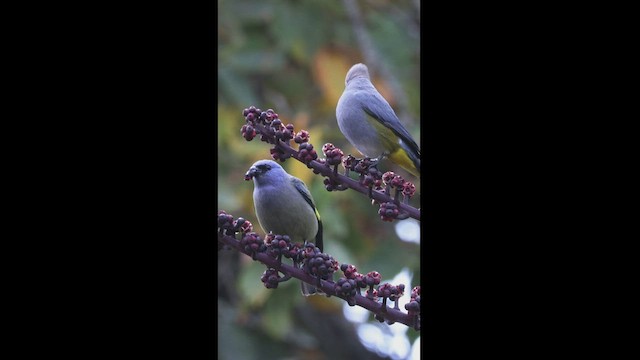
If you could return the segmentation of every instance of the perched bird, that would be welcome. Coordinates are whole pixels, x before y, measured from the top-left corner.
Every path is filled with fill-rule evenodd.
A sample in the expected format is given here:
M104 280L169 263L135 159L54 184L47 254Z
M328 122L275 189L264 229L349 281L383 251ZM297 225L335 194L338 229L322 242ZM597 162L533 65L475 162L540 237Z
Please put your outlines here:
M380 160L386 157L419 178L420 173L420 149L409 133L404 127L389 104L371 83L367 66L361 63L352 66L345 77L345 89L338 102L336 109L336 116L340 130L354 147L365 156Z
M265 233L271 232L280 235L288 235L292 241L312 242L322 251L323 246L322 239L322 224L319 213L311 195L303 181L289 174L277 163L271 160L259 160L253 164L245 174L245 180L253 179L254 185L253 197L256 215L261 226ZM320 290L303 282L302 287L302 292L305 296L324 293Z

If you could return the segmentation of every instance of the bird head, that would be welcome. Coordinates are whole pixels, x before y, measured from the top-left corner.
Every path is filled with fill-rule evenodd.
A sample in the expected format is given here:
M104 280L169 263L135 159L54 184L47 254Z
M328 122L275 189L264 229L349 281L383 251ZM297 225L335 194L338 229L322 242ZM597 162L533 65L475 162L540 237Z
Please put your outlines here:
M248 181L252 179L256 179L256 180L265 174L273 169L282 169L282 167L274 161L270 160L259 160L253 164L245 174L245 181Z
M366 65L361 63L360 63L353 65L347 73L346 77L345 78L345 86L348 86L354 79L358 79L362 78L366 79L370 79L368 69Z

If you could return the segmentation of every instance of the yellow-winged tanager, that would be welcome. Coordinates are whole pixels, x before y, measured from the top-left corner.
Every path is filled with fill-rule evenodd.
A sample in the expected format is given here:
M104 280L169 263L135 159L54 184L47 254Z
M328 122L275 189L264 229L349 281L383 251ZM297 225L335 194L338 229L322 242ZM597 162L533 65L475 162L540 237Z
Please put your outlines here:
M277 163L271 160L259 160L252 165L245 175L245 180L253 179L254 185L253 196L256 216L264 232L289 236L292 242L303 241L313 242L322 252L323 245L322 240L322 224L312 196L302 180L290 175ZM306 296L323 293L313 286L302 282L302 293Z
M336 115L339 127L341 131L347 139L359 152L368 157L381 160L384 156L419 178L420 173L420 149L409 133L404 127L389 104L371 83L367 66L361 63L352 66L345 77L345 89L338 102L336 110Z

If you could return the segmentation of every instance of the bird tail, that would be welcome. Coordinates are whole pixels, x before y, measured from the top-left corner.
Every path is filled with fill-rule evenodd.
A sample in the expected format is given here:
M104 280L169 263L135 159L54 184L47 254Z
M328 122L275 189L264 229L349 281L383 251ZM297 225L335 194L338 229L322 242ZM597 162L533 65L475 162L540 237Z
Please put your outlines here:
M416 177L420 177L420 154L415 151L409 147L405 145L405 143L401 141L400 143L400 147L388 155L388 158L393 162L399 165L406 170Z

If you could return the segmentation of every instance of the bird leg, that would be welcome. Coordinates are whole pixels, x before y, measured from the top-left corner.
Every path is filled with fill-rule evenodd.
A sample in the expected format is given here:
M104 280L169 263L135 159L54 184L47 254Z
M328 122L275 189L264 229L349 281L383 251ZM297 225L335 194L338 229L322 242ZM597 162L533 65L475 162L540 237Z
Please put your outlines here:
M370 164L369 168L373 168L377 169L377 167L379 163L384 157L384 155L380 155L379 157L375 158L370 158Z

